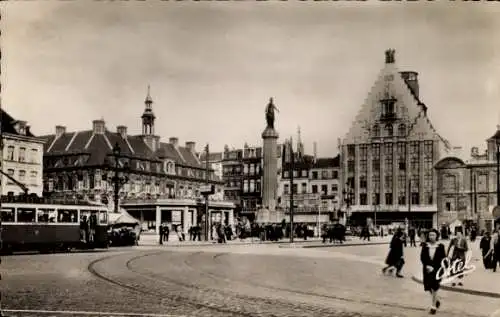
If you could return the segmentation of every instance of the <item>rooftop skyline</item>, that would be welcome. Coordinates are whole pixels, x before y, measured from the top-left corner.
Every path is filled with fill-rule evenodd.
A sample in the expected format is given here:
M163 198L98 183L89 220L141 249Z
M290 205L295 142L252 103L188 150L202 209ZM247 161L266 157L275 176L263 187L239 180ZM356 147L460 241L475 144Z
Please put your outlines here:
M494 5L457 2L433 3L336 3L178 2L141 3L137 2L3 2L2 7L2 107L15 118L28 121L35 135L53 134L56 125L65 125L68 131L91 129L91 120L105 118L108 130L115 131L117 125L127 125L130 134L141 134L141 117L149 84L156 118L156 132L166 143L169 137L178 137L181 144L187 141L195 141L199 152L208 141L212 152L223 151L224 144L240 149L246 141L250 146L261 146L261 133L266 126L264 109L272 96L278 109L276 127L280 135L279 143L291 136L296 140L299 125L306 153L313 153L313 141L318 143L318 156L334 156L337 152L337 139L344 136L384 64L384 51L390 47L396 49L396 63L401 71L412 70L419 72L420 97L428 107L428 114L437 131L454 146L484 148L485 139L491 136L500 120L500 8Z

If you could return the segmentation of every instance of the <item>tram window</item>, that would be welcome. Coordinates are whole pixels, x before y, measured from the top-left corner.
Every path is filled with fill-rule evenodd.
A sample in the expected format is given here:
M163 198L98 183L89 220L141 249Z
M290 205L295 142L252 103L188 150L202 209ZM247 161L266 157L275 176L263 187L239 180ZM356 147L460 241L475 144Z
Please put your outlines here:
M36 212L34 208L17 208L17 222L35 222L35 220Z
M105 211L100 211L99 223L102 224L106 224L107 222L107 212Z
M46 222L54 223L56 220L56 214L55 209L38 209L37 216L38 222L42 222L48 223Z
M78 211L77 210L59 209L58 210L58 222L63 223L77 223L78 221L77 217L78 213Z
M1 211L1 218L2 222L14 222L15 220L14 208L2 208Z
M83 221L84 216L87 222L89 220L89 218L91 211L87 210L81 210L80 213L80 221Z

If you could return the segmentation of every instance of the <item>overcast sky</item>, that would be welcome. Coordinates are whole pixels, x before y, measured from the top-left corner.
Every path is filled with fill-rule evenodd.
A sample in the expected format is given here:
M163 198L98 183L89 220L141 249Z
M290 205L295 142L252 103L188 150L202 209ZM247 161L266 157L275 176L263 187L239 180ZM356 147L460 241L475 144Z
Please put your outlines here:
M335 155L338 137L344 136L384 64L384 49L396 48L396 62L401 70L419 71L420 97L427 105L430 119L442 136L468 150L475 145L483 147L484 140L493 134L499 121L500 103L500 7L494 4L454 2L387 3L309 2L130 2L38 1L34 2L2 2L2 106L15 117L28 120L37 135L53 133L55 125L63 124L71 131L91 128L91 120L103 118L112 132L120 123L128 126L131 133L140 133L140 120L149 83L157 117L156 130L165 142L171 136L179 137L180 142L195 141L199 150L202 143L210 142L212 150L222 151L224 144L240 148L244 143L261 144L260 134L265 127L264 110L269 98L274 97L279 111L276 126L282 138L296 135L299 124L307 153L312 151L312 142L317 141L319 155Z

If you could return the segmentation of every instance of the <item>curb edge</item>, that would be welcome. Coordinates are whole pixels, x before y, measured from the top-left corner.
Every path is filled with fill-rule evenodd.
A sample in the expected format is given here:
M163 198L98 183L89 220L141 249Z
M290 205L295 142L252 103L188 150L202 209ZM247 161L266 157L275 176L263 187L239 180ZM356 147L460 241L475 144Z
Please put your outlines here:
M500 298L500 293L489 292L485 291L481 291L469 289L461 289L444 285L443 284L440 288L447 291L460 293L473 295L478 296L494 298ZM420 284L424 284L423 283L422 279L412 275L412 280Z

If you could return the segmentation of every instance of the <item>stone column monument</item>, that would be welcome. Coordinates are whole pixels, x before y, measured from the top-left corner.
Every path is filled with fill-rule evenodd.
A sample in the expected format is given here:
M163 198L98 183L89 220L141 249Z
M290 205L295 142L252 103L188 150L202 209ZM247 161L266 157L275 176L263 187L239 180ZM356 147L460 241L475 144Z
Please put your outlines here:
M275 110L278 111L271 97L269 103L266 108L266 119L267 125L262 134L263 144L263 168L262 191L262 209L258 211L257 218L257 222L263 223L268 222L276 222L276 210L278 185L277 164L277 142L279 135L274 126L275 118Z

